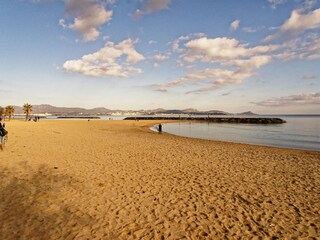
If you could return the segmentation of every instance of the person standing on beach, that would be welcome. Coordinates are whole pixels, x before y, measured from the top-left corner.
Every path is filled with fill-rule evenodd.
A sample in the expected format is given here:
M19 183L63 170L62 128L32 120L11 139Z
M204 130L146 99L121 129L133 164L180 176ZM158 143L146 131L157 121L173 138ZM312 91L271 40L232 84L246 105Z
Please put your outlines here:
M5 136L6 136L8 132L6 131L4 127L6 126L4 125L6 124L2 123L2 119L0 119L0 150L2 150L3 152L4 148L5 140Z

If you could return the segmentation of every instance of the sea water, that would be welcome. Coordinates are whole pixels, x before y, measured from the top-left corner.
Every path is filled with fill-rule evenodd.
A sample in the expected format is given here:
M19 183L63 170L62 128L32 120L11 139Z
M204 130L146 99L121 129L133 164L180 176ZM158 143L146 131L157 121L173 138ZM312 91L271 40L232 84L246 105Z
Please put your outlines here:
M279 117L287 121L285 124L245 124L219 123L197 122L184 122L163 124L163 132L181 136L213 140L252 144L269 146L320 151L320 115L284 115L280 116L268 116L271 117ZM261 117L269 117L267 116L258 116Z

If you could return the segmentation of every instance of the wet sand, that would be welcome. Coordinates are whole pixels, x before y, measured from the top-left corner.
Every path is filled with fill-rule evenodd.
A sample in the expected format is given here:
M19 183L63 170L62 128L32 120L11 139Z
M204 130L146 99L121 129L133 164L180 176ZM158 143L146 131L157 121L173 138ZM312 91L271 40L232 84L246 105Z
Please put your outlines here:
M6 123L9 139L5 151L0 153L0 239L277 239L320 239L320 152L295 150L185 138L152 132L146 126L158 123L149 121L53 120L44 120L37 123L16 120Z

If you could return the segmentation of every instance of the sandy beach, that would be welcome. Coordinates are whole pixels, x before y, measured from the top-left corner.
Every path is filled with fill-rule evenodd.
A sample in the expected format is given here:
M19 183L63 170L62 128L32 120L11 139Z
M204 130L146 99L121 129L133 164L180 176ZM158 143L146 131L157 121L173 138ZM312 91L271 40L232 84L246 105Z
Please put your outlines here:
M6 123L9 139L5 149L0 155L0 239L320 239L320 152L285 149L187 138L152 132L146 126L158 123L149 121L55 120L43 120L37 123L14 120Z

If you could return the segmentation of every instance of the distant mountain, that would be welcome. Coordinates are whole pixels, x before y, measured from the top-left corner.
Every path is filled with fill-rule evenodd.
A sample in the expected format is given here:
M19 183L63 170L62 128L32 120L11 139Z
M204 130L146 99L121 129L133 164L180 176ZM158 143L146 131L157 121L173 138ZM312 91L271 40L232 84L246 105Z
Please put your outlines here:
M187 113L194 113L199 112L197 109L189 108L187 109L182 110L182 112Z
M211 111L207 111L206 113L216 115L231 115L231 113L223 112L225 111L215 110L209 110Z
M148 111L150 112L157 113L161 112L165 112L166 110L162 108L156 108L158 109L150 110ZM142 111L144 110L139 110Z
M223 111L217 110L204 111L200 111L196 109L190 108L181 110L177 109L170 109L168 110L160 108L159 109L151 110L147 111L151 114L189 114L206 115L229 115L229 113Z
M50 105L46 104L42 104L40 105L33 105L32 109L32 113L35 114L44 114L46 113L56 115L98 115L105 115L111 112L112 112L112 110L104 108L103 107L90 109L80 108L74 107L76 108L61 107L57 107ZM14 106L15 108L15 113L18 114L23 114L23 108L19 106Z
M237 113L237 115L247 115L245 116L252 115L259 115L257 114L256 114L250 111L246 111L248 112Z
M54 115L63 116L71 116L86 115L84 116L93 115L99 115L122 114L141 114L145 115L166 114L179 114L184 115L182 114L203 115L229 115L231 114L220 110L199 111L199 110L193 108L189 108L181 110L177 109L171 109L167 110L162 108L151 110L140 110L136 111L132 110L113 110L102 107L95 108L89 109L74 107L58 107L47 104L42 104L40 105L33 105L33 109L32 114L45 114L45 113ZM15 114L23 114L23 110L21 106L15 106ZM251 112L246 112L244 113L240 113L240 115L255 115Z
M13 112L16 114L22 114L23 112L22 107L20 106L13 106L15 111Z

